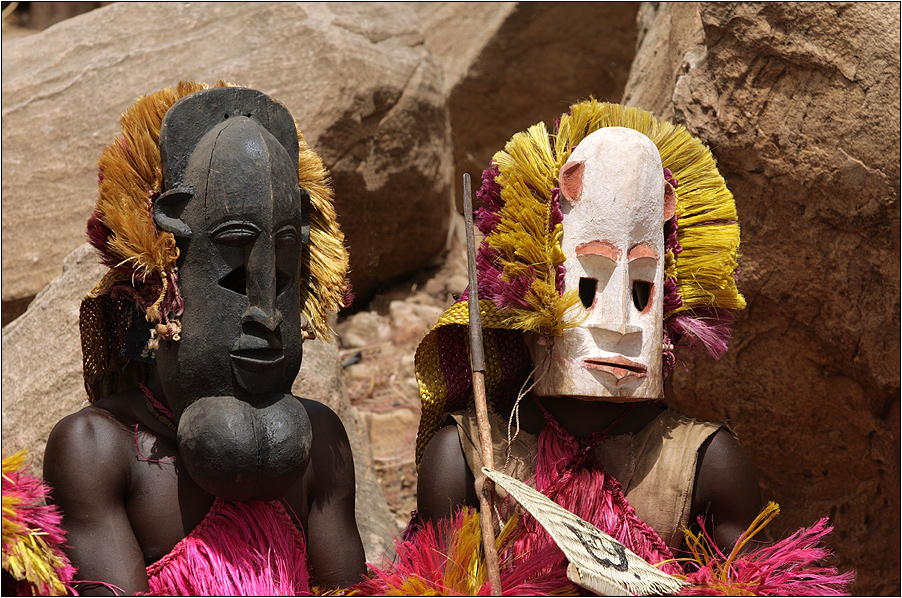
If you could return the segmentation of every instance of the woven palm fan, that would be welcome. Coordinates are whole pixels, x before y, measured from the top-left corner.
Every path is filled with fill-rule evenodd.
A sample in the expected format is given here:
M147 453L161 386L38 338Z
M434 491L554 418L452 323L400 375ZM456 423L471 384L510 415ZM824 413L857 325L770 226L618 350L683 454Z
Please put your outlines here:
M509 494L547 530L569 561L567 575L571 581L601 596L656 595L675 594L688 583L665 573L645 561L609 535L549 499L538 491L503 473L483 467L481 472L506 490Z
M144 338L130 338L129 330L139 329L142 320L147 322L152 337L179 340L181 332L179 319L183 305L178 286L177 260L179 253L173 234L158 229L152 217L152 204L161 193L163 181L159 145L160 128L166 112L181 98L208 88L207 84L182 81L176 85L139 98L121 117L122 134L105 149L98 160L99 199L87 226L89 241L99 251L101 261L111 269L81 303L80 321L85 387L91 402L109 394L132 387L146 377L146 369L133 359L152 358L152 344L144 346ZM315 335L327 340L332 337L327 312L338 309L346 303L348 254L336 218L328 174L319 157L309 148L299 128L298 182L310 195L310 241L301 254L299 278L302 282L299 307ZM124 346L135 344L128 359L121 355ZM221 80L215 87L233 86Z
M628 127L647 135L659 150L667 179L676 189L676 215L664 225L665 246L664 333L664 368L673 367L675 347L701 348L718 359L726 351L733 311L745 308L745 301L735 284L739 242L739 228L734 201L709 150L681 126L662 121L639 109L590 100L572 106L570 112L561 116L553 134L541 123L513 136L502 151L495 154L491 167L484 172L476 224L485 236L478 252L479 296L485 331L486 392L496 411L511 405L533 368L521 333L526 332L558 337L565 329L579 324L577 292L562 290L565 256L560 247L562 224L558 175L574 147L595 130L610 126ZM416 452L417 464L446 413L472 406L473 401L466 341L468 318L465 296L448 310L416 349L416 369L422 407Z

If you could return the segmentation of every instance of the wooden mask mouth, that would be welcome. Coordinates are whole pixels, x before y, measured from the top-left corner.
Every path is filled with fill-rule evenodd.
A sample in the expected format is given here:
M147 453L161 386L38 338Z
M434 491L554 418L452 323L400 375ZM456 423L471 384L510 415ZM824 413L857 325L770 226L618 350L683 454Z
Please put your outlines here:
M233 367L239 367L255 373L265 372L281 366L285 359L285 355L278 334L268 333L261 335L243 333L239 337L230 353L230 359Z
M281 349L246 349L230 353L232 364L255 372L263 372L270 368L279 366L284 360L284 354Z

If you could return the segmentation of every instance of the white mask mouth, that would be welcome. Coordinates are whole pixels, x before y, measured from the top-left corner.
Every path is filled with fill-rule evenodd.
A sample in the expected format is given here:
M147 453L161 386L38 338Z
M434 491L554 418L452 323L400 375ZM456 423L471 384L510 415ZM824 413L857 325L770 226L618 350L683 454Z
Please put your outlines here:
M647 367L637 362L634 362L619 355L609 358L589 358L583 359L583 364L587 369L599 371L607 373L615 377L619 382L625 378L631 377L640 378L645 378L647 374Z

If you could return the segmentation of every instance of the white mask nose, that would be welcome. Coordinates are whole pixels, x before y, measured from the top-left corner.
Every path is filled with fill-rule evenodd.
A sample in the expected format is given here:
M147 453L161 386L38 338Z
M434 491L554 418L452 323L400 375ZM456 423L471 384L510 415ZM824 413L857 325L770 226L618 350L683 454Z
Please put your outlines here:
M602 289L596 289L594 300L588 310L584 325L589 328L605 330L622 335L641 333L643 328L632 323L635 316L639 314L634 305L632 294L632 285L627 267L623 264L618 264Z

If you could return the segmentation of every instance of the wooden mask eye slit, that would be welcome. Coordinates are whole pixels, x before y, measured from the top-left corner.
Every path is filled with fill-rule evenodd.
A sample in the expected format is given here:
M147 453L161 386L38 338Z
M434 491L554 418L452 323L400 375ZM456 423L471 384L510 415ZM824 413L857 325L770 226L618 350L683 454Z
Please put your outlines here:
M597 280L593 278L581 277L579 283L579 296L584 307L588 309L593 305L597 289Z
M232 271L220 280L218 284L222 287L232 291L241 295L247 295L247 287L246 272L244 266L240 266Z

